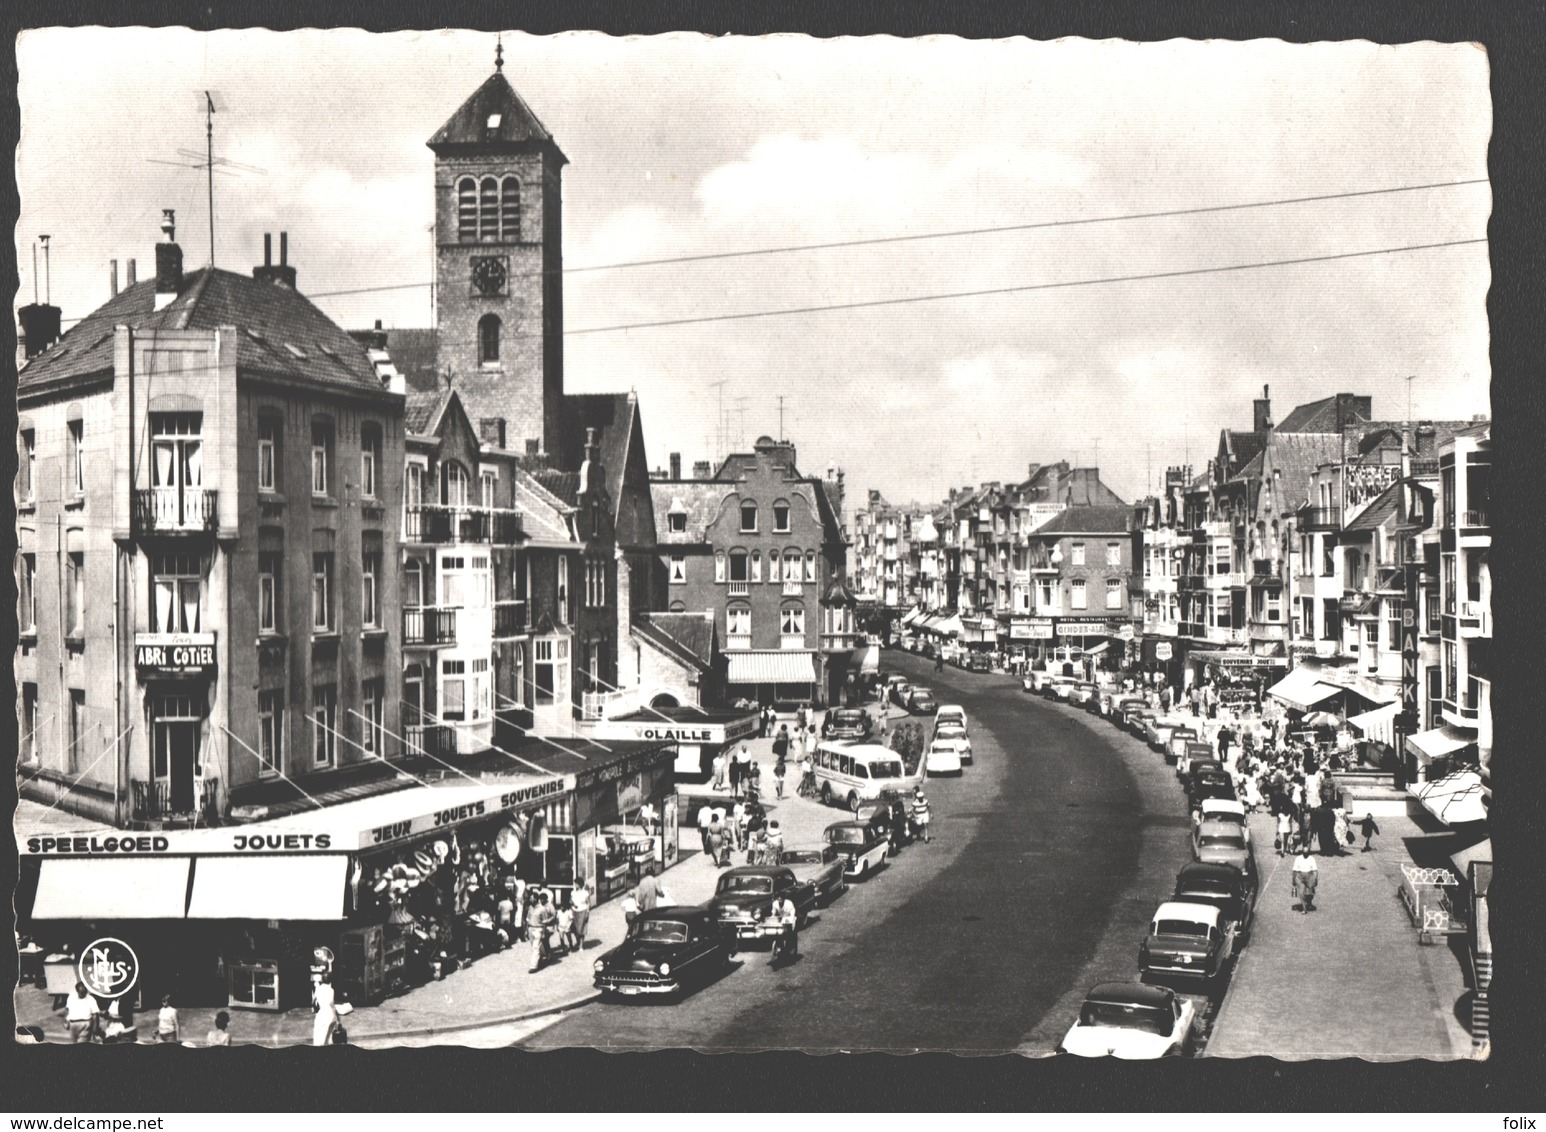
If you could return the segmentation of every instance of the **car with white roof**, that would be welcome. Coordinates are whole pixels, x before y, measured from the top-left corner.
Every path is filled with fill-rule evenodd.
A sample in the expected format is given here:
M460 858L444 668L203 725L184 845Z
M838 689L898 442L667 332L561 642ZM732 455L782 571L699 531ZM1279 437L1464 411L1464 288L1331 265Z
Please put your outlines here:
M1135 983L1102 983L1090 988L1081 1006L1078 1019L1059 1044L1057 1052L1087 1057L1113 1057L1121 1059L1155 1059L1170 1056L1185 1056L1193 1051L1197 1021L1196 1002L1167 988Z

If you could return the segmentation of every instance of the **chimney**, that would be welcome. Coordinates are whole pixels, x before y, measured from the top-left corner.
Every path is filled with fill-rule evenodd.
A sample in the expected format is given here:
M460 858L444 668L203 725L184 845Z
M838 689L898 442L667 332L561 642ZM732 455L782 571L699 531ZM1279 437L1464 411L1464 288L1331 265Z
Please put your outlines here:
M669 454L669 477L673 480L679 480L681 477L681 455L678 451Z
M1274 427L1271 413L1270 386L1264 385L1262 398L1256 399L1253 403L1254 408L1253 421L1253 431L1260 432L1269 431Z
M137 267L135 258L128 258L126 266L126 276L125 287L133 287L137 282Z
M540 454L540 441L536 438L526 438L524 447L526 456L536 456Z
M600 466L599 457L599 444L596 428L587 427L584 448L584 460L580 468L579 483L579 494L588 495L592 488L591 477Z
M110 261L110 287L112 296L115 297L119 294L118 273L118 261L114 259Z
M712 466L710 462L706 460L695 461L693 468L693 479L698 480L708 480L712 479Z
M161 310L176 297L181 288L183 280L183 260L181 248L175 243L175 209L163 209L164 218L161 227L167 238L166 242L156 244L155 310Z
M296 289L296 271L287 264L287 232L280 232L280 256L278 265L272 264L272 234L264 233L264 263L253 268L253 279L285 286L292 290Z
M18 311L25 359L30 359L50 347L61 337L61 308L52 305L32 303L22 307Z

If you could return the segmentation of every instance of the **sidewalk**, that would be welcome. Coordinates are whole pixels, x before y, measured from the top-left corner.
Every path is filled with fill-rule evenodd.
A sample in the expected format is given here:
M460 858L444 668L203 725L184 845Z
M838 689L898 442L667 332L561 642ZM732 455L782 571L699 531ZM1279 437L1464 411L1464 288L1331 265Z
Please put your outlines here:
M443 979L389 998L373 1006L360 1005L342 1020L352 1043L444 1034L447 1044L455 1044L454 1032L526 1019L577 1007L597 998L592 984L594 959L622 941L626 928L621 899L613 899L592 910L586 950L554 961L535 974L528 973L530 951L525 943L483 958ZM771 739L751 739L747 744L763 769L764 805L784 828L786 848L820 845L824 827L847 816L845 811L792 796L799 776L794 767L786 782L786 798L773 797ZM680 817L681 859L660 878L669 896L677 903L698 904L712 897L719 871L701 851L694 801L689 801ZM309 1045L312 1039L313 1015L308 1005L280 1014L230 1009L232 1043L272 1046ZM62 1010L54 1012L51 998L35 986L15 990L16 1025L39 1025L50 1043L70 1041ZM185 1039L202 1046L219 1007L179 1007L180 1030ZM680 790L689 799L710 798L726 804L728 792L712 792L707 785L684 784ZM137 1015L142 1041L154 1041L155 1010Z
M1442 945L1422 945L1397 892L1401 862L1409 860L1403 839L1423 832L1409 817L1380 817L1374 852L1361 852L1362 840L1341 856L1315 856L1320 876L1314 912L1305 915L1292 909L1290 856L1279 858L1273 848L1273 818L1258 813L1250 819L1262 879L1252 937L1243 950L1208 1043L1207 1056L1240 1057L1262 1055L1288 1060L1355 1057L1372 1061L1465 1058L1471 1054L1464 975L1453 951Z

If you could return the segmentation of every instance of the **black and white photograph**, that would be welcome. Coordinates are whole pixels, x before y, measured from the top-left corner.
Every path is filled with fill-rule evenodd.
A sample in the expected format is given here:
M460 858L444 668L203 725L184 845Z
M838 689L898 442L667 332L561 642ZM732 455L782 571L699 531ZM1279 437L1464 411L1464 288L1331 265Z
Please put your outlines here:
M1017 1054L1029 1058L1483 1061L1490 1056L1493 650L1489 55L1479 44L927 37L39 27L17 37L16 253L16 1042L30 1044Z

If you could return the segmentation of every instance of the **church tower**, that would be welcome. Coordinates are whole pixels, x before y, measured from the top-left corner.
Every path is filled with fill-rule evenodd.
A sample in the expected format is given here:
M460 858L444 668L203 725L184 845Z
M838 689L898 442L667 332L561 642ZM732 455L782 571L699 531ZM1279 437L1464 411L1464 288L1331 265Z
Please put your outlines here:
M563 365L561 171L567 160L555 141L503 75L502 45L496 50L496 69L426 144L435 154L437 369L456 388L483 441L523 452L537 450L561 460L561 408L563 400Z

